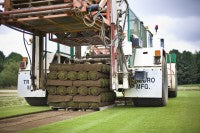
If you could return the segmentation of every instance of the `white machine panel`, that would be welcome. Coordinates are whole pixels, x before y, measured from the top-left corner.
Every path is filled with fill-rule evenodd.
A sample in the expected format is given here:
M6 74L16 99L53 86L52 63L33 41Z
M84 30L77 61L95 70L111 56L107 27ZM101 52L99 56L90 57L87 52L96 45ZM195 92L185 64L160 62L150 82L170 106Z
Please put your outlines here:
M136 49L136 51L134 65L136 67L144 67L142 66L146 67L157 66L161 66L161 64L155 65L154 62L155 50L160 50L161 55L164 54L162 53L163 49L161 48L156 48L158 49L154 48L140 48ZM162 60L162 56L163 57L162 55L160 59L161 60Z
M147 72L147 76L146 80L140 81L134 81L136 82L133 88L131 88L127 90L125 90L125 97L140 98L161 98L162 96L162 71L161 67L150 67L148 68L144 68L134 69L137 71L143 71Z
M23 71L19 72L18 79L18 95L21 97L46 97L46 91L40 90L42 89L34 91L33 90L33 89L31 85L30 73L29 69L28 71Z
M127 41L129 40L126 38L125 37L125 41L124 41L122 46L124 54L125 55L132 55L133 51L132 53L132 43Z

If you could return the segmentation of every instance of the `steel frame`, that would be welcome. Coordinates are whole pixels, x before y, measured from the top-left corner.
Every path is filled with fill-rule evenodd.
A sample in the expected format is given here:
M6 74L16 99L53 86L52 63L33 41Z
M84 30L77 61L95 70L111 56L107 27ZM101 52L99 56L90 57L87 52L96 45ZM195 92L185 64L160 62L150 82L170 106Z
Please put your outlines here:
M4 6L4 11L0 13L0 24L2 24L15 27L24 30L31 32L36 32L38 31L44 33L56 33L61 32L59 33L71 31L76 32L80 31L78 29L76 30L71 29L71 27L75 27L79 26L84 28L79 28L81 32L83 30L94 29L101 30L100 26L101 26L102 21L98 20L94 26L95 27L85 27L81 26L83 23L82 18L75 16L76 10L74 9L79 9L79 10L82 14L86 14L86 8L87 4L85 0L63 0L63 4L55 5L50 5L38 7L34 7L18 9L12 9L12 1L10 0L5 0L4 3L0 3ZM105 13L103 13L104 18L104 22L106 26L110 26L110 0L108 0L107 3L107 9ZM78 22L67 23L57 22L60 18L67 18L69 17L74 19ZM33 21L38 23L43 22L49 23L49 25L45 25L47 24L37 26L32 24ZM47 27L54 27L54 30L47 30L46 26ZM90 22L92 21L88 16L86 21Z

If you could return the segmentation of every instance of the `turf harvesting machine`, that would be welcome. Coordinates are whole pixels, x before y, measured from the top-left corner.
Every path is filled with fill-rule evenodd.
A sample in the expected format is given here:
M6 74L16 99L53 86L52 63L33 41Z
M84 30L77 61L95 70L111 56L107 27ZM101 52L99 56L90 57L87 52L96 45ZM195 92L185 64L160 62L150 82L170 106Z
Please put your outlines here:
M1 4L5 10L0 12L0 23L13 29L32 36L31 43L31 51L28 58L24 58L20 64L18 80L18 94L26 99L30 105L43 105L47 104L53 108L94 109L104 106L111 105L115 102L116 92L122 92L124 98L131 98L135 106L166 106L168 98L168 68L169 70L170 83L172 81L172 77L177 75L170 70L172 70L171 55L168 56L170 65L167 69L166 55L167 55L163 47L159 46L154 46L153 41L153 34L146 28L129 7L127 0L6 0ZM64 53L58 49L56 53L48 52L46 48L52 46L47 44L48 40L54 42L59 48L59 44L67 46ZM176 88L177 82L173 87L169 83L169 88ZM24 37L25 46L27 42ZM177 89L170 89L175 91Z

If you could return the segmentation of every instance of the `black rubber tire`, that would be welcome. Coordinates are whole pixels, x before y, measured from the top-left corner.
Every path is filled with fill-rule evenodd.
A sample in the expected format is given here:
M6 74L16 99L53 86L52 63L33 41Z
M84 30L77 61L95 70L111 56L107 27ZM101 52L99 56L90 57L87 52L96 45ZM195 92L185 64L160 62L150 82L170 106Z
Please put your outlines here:
M26 102L30 105L33 106L47 106L47 97L25 97Z
M178 92L177 83L177 75L175 78L175 91L170 91L170 88L168 88L169 92L168 90L168 96L169 98L173 98L177 97L177 92L178 94L177 90Z
M167 77L168 79L167 75L168 77L167 72L167 65L165 60L163 56L163 61L162 65L163 63L162 70L162 78L166 80L162 80L162 98L133 98L133 100L134 106L147 107L154 107L165 106L167 105L168 97L168 81Z
M177 97L177 90L175 91L169 91L168 93L168 97L173 98Z
M164 101L163 103L163 99L159 98L135 98L137 99L133 99L134 106L141 107L154 107L165 106Z

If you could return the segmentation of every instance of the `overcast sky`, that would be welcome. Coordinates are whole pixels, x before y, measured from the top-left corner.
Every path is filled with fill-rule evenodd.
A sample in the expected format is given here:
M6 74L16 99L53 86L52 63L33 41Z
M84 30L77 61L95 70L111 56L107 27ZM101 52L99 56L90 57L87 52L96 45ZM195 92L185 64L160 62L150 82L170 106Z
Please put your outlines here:
M165 39L165 47L168 51L171 49L177 49L181 51L186 50L194 52L200 50L200 0L128 0L130 4L131 9L135 12L140 19L140 20L144 22L145 26L151 27L150 28L153 33L155 25L159 25L159 29L158 31L159 35Z
M131 8L139 18L140 20L144 22L144 25L149 27L153 33L155 25L159 25L159 31L158 29L159 36L165 39L165 47L168 52L171 49L177 49L180 51L187 50L193 52L200 50L200 0L128 0ZM26 56L26 52L23 45L22 33L17 32L4 26L0 26L0 50L4 52L5 55L7 55L14 51L23 55ZM0 0L1 3L4 0Z

